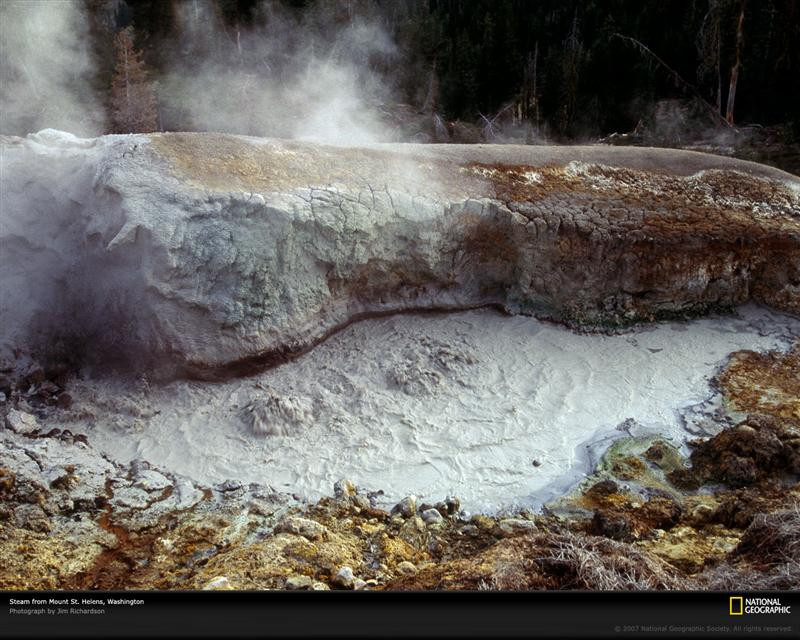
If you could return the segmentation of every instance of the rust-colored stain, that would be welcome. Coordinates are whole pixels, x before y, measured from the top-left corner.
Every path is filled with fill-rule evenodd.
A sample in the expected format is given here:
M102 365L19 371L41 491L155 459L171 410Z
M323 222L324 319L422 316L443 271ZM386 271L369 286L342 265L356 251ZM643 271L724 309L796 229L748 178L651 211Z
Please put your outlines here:
M453 195L447 181L439 178L447 164L429 159L378 148L344 148L290 141L248 140L220 134L203 134L171 133L150 135L150 145L163 157L167 159L174 173L182 180L203 189L269 193L301 188L322 188L340 186L362 188L366 191L385 189L387 185L403 189L407 192L436 196Z
M761 353L747 350L736 352L731 358L730 362L718 377L718 383L726 396L737 410L749 413L767 413L779 417L800 419L800 341L798 341L788 353L782 354L777 352Z

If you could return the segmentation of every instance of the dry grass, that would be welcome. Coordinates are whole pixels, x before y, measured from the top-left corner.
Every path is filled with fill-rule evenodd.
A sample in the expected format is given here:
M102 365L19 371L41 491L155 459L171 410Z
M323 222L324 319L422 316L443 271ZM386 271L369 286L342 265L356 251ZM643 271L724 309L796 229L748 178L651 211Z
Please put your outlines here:
M599 537L568 534L559 536L552 540L549 554L535 558L535 562L542 571L561 578L560 588L568 589L615 590L643 590L688 588L686 582L671 566L628 545Z
M699 580L702 587L715 590L749 589L753 590L788 589L796 589L800 581L800 504L796 503L792 507L778 512L757 515L745 532L739 544L730 555L730 561L704 573Z
M779 563L785 561L800 562L800 503L796 503L788 509L768 514L758 514L745 532L739 544L735 550L733 555L746 557L770 563Z
M756 591L767 590L795 590L800 582L800 563L795 561L784 563L771 568L767 571L762 572L746 567L741 567L724 564L702 574L698 579L699 588L711 590L730 591L752 590Z

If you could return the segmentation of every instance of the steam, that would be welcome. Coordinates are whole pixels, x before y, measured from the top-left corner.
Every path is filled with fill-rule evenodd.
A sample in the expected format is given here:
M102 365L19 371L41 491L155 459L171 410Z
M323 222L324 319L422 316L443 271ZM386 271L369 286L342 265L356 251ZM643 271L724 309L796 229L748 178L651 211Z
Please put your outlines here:
M82 0L0 0L0 71L2 107L1 134L29 135L27 141L4 140L0 161L0 327L0 369L27 353L42 363L65 363L70 367L117 366L141 370L134 348L159 319L147 315L147 306L138 299L146 288L137 275L142 258L136 242L115 252L113 264L104 263L109 238L84 225L100 206L110 229L121 209L113 194L97 188L97 170L111 148L127 149L125 139L80 140L74 136L97 136L107 131L102 99L110 84L110 61L92 54L89 17ZM396 47L375 16L368 12L349 13L347 4L321 2L295 15L269 3L261 4L247 29L226 24L213 8L220 4L192 0L174 3L176 22L163 39L136 43L144 52L159 98L159 116L164 130L190 129L300 139L350 145L393 140L394 132L385 126L380 109L392 96L394 83L387 79L397 59ZM109 3L102 30L91 22L96 50L125 25L124 3ZM423 184L414 163L397 161L386 172L417 185ZM145 309L141 317L130 309Z
M177 25L180 35L180 53L166 58L174 61L161 79L159 93L166 121L189 122L193 129L308 140L338 144L359 144L393 140L393 133L381 120L379 106L390 98L392 89L384 74L374 70L375 66L389 67L397 58L396 46L376 18L335 15L344 10L343 5L320 3L298 19L270 3L262 4L254 27L247 30L224 26L207 1L197 0L177 5Z
M397 47L380 23L378 14L362 7L355 17L348 4L320 2L295 15L273 2L258 4L249 28L226 24L210 0L190 0L174 4L175 20L172 33L158 46L154 59L162 61L163 67L151 70L151 78L157 81L161 126L166 130L186 129L289 138L353 145L399 139L399 135L386 125L379 108L394 95L389 75L398 62ZM0 78L2 106L0 133L21 135L51 127L84 136L104 134L106 121L102 100L94 84L102 76L92 54L88 17L80 0L6 0L0 3Z
M85 136L97 135L103 132L104 116L102 104L95 96L90 82L95 70L89 43L88 22L82 5L73 0L3 0L0 6L0 133L20 135L48 127L61 129Z

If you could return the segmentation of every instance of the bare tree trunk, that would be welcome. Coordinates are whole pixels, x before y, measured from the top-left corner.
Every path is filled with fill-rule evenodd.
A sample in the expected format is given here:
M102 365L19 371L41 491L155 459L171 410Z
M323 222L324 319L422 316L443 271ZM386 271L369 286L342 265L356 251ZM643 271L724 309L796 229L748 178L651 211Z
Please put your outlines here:
M438 100L438 88L437 65L437 61L435 58L429 73L428 86L425 100L422 109L423 113L432 113L436 111Z
M129 71L128 54L127 49L123 49L124 60L125 78L126 109L128 116L131 112L130 85Z
M735 124L733 117L735 98L736 87L738 80L738 64L736 64L731 71L731 77L727 102L726 115L726 121L731 125Z
M717 37L717 45L716 68L717 80L716 103L717 113L721 115L722 107L722 85L721 62L721 36L718 30Z
M538 72L537 74L538 60L538 41L537 39L535 46L533 64L533 98L535 117L535 122L537 133L539 128L539 105L537 87L537 80Z
M744 4L743 1L738 21L736 44L736 60L731 72L730 82L727 102L726 115L726 119L729 124L733 126L734 120L734 112L735 98L739 74L741 49L743 38Z

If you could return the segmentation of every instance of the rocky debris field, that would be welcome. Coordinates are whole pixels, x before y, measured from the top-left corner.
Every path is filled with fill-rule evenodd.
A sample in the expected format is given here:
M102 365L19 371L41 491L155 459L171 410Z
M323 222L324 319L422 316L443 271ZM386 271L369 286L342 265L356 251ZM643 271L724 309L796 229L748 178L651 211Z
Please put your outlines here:
M731 416L744 411L743 420L712 437L693 441L688 460L671 444L654 436L622 438L605 451L592 474L569 495L549 503L539 512L466 513L456 496L425 504L410 495L388 510L379 507L380 492L365 493L346 479L332 487L331 495L311 504L260 485L229 482L208 488L140 461L125 466L112 462L93 449L91 440L58 428L58 408L42 420L35 414L67 392L37 373L38 384L24 393L6 386L0 448L0 589L106 588L213 589L653 589L795 588L800 578L800 420L785 409L784 381L798 379L796 354L738 352L716 379ZM759 413L749 413L753 398L745 382L760 367L770 369L778 402L758 404Z

